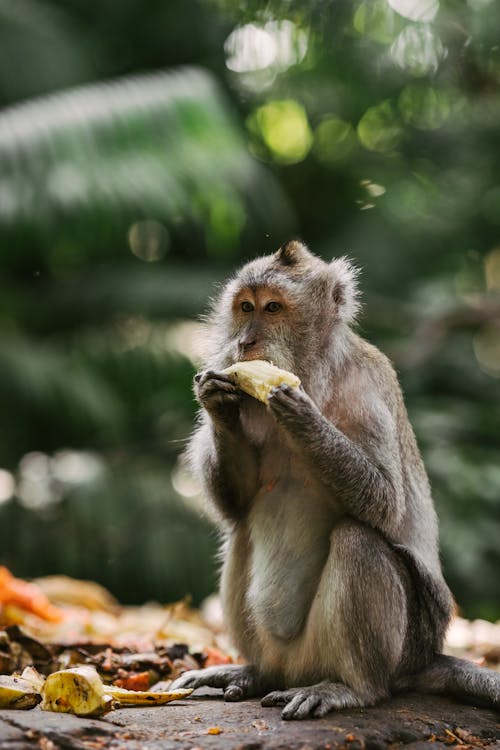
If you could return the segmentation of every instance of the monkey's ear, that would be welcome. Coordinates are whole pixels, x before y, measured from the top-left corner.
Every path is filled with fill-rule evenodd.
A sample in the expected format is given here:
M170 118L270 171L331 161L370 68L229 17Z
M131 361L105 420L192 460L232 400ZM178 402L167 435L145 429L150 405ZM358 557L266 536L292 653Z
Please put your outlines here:
M306 245L300 239L292 239L281 246L277 252L276 255L277 260L283 265L287 266L291 266L295 265L307 257L311 255Z
M339 318L347 323L351 323L355 320L360 308L358 283L359 269L354 266L349 259L345 257L341 257L333 260L330 264L330 268L333 275L334 282L333 291L333 300L337 307Z

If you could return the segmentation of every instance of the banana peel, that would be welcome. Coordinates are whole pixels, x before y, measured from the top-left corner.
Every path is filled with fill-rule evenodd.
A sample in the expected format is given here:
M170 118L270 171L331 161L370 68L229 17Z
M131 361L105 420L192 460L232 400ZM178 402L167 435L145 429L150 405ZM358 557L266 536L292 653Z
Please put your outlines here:
M26 680L19 676L0 675L0 709L16 709L27 710L32 708L38 704L42 699L39 692L30 681Z
M135 691L104 684L94 667L87 665L82 665L52 673L46 679L31 667L27 667L20 676L0 675L0 709L30 709L40 703L41 710L74 714L78 716L95 717L100 716L112 709L129 706L160 706L172 701L187 697L192 693L192 689L179 689L172 691Z
M299 387L301 383L300 379L294 374L279 368L264 360L252 360L248 361L241 361L223 370L222 373L226 375L240 388L249 395L256 399L266 403L273 388L285 383L293 387Z
M105 694L118 702L120 706L158 706L163 705L171 701L187 697L194 691L191 689L178 689L170 692L144 691L137 691L129 690L112 686L105 686L104 689Z

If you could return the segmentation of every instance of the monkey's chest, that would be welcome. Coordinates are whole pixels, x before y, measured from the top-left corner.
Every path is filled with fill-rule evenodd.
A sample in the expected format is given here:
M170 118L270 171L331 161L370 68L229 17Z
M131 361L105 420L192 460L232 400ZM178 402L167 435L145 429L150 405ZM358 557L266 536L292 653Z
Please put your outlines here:
M265 484L255 499L249 520L252 557L250 566L251 582L248 593L250 607L259 626L277 637L288 640L292 639L300 634L319 583L329 549L329 538L334 521L331 507L314 487L307 488L292 479L278 479Z

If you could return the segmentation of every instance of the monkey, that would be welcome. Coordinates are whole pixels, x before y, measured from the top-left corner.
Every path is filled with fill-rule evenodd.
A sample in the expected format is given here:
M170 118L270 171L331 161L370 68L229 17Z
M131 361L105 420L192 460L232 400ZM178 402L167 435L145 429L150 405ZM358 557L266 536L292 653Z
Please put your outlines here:
M206 320L207 348L203 369L195 376L195 395L202 409L188 449L189 459L223 525L220 592L230 639L247 662L185 672L172 687L221 687L227 702L259 697L263 706L280 706L285 720L321 717L337 709L370 706L404 689L453 694L500 709L500 674L441 653L453 606L452 596L442 574L438 548L437 518L424 465L411 427L395 370L387 357L353 330L359 308L358 271L346 257L328 262L313 254L301 240L289 240L276 253L250 260L223 288ZM272 390L266 405L245 394L221 371L234 362L263 358L299 376L302 385L296 389L284 384Z

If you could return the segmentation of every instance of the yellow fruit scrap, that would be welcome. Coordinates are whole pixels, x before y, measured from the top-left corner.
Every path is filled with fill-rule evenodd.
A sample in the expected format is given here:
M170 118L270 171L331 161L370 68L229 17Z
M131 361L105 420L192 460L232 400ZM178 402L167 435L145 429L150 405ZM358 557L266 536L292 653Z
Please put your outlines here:
M31 667L26 668L21 676L12 676L0 675L0 709L29 709L41 702L41 709L48 711L70 713L80 716L99 716L112 709L124 706L159 706L178 699L184 698L193 693L192 689L178 689L174 691L133 691L104 684L94 667L87 664L51 673L46 679Z
M186 697L192 693L193 689L178 689L174 691L168 692L138 691L129 690L112 686L105 686L104 691L106 695L119 702L121 706L131 705L140 706L156 706L163 705L168 702Z
M295 375L285 370L279 368L264 360L252 360L239 362L223 370L223 374L225 374L237 385L244 391L251 396L267 404L270 393L273 388L285 383L293 387L299 387L301 380Z
M0 709L18 709L25 710L30 709L37 705L40 701L41 697L39 693L29 681L17 676L0 675Z
M40 693L45 681L45 677L41 674L32 666L27 666L23 671L20 676L24 680L30 684L35 692Z
M112 708L112 699L104 694L104 686L99 676L93 667L85 665L55 672L48 676L42 688L42 698L41 709L48 711L71 713L82 716L99 716Z

